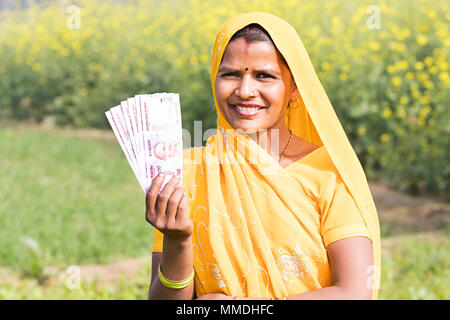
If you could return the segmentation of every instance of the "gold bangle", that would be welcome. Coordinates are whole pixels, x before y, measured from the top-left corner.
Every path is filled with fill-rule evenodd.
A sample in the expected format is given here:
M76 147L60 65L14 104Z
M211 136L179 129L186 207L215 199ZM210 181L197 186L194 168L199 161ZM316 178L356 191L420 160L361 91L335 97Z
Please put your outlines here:
M182 289L186 287L191 284L194 278L195 273L194 269L191 275L186 279L181 281L174 281L170 280L165 277L164 276L161 271L161 264L159 264L158 271L159 278L161 283L165 286L172 289L178 289L176 290Z

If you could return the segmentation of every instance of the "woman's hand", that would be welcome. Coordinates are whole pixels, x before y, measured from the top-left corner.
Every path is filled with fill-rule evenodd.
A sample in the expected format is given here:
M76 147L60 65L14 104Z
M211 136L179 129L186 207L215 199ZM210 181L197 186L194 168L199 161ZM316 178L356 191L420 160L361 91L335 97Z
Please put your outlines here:
M161 192L159 192L165 177L160 174L154 179L146 196L146 220L159 231L164 234L162 256L156 261L152 261L152 269L156 275L159 266L163 275L173 281L180 281L185 279L191 275L193 270L192 236L193 228L193 223L188 216L188 198L184 191L183 186L179 185L181 179L173 176ZM167 287L155 276L149 291L149 299L192 299L194 292L194 284L193 282L183 289L175 290Z
M165 176L160 173L153 181L151 186L146 196L146 221L148 222L166 236L172 239L181 239L191 237L193 230L193 222L189 218L187 213L188 205L188 197L184 192L184 187L179 185L180 178L176 177L172 177L160 193L158 193L164 180Z

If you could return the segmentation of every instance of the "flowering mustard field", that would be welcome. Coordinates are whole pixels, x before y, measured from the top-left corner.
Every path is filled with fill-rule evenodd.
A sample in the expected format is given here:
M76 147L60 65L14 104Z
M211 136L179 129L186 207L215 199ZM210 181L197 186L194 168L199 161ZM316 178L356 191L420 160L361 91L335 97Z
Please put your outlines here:
M194 120L202 120L203 130L215 127L216 116L211 94L209 73L212 47L215 35L222 23L235 14L251 11L265 11L280 16L296 28L306 47L320 78L341 121L370 179L383 178L401 190L448 194L450 177L449 152L449 95L450 3L444 0L352 1L325 0L313 1L287 0L283 1L255 0L218 2L214 1L186 0L154 1L78 1L78 6L49 4L24 10L1 11L0 19L0 118L28 119L80 126L108 127L103 112L124 98L140 93L164 91L180 92L184 127L192 129Z

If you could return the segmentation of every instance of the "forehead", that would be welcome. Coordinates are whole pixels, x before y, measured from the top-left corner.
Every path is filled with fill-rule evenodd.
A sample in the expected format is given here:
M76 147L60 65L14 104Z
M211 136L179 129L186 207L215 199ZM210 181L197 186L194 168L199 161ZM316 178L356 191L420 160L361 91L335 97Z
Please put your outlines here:
M224 53L221 65L226 64L227 66L240 64L244 63L249 64L270 64L277 67L282 61L281 55L275 47L270 41L256 41L248 42L243 38L239 38L228 43Z

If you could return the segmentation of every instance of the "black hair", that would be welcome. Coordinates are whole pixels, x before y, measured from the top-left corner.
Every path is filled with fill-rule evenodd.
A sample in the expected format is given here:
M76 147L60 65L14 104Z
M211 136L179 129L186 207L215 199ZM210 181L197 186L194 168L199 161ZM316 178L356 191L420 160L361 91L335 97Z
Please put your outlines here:
M266 41L270 41L275 48L279 52L274 43L268 32L264 28L258 24L252 23L239 30L231 37L229 43L235 40L243 37L246 42ZM287 67L288 65L282 54L280 53L281 59Z
M247 42L262 41L269 41L273 43L271 44L274 44L270 36L267 31L258 24L254 23L250 24L243 28L239 30L231 37L230 42L239 38L244 37L244 38Z

